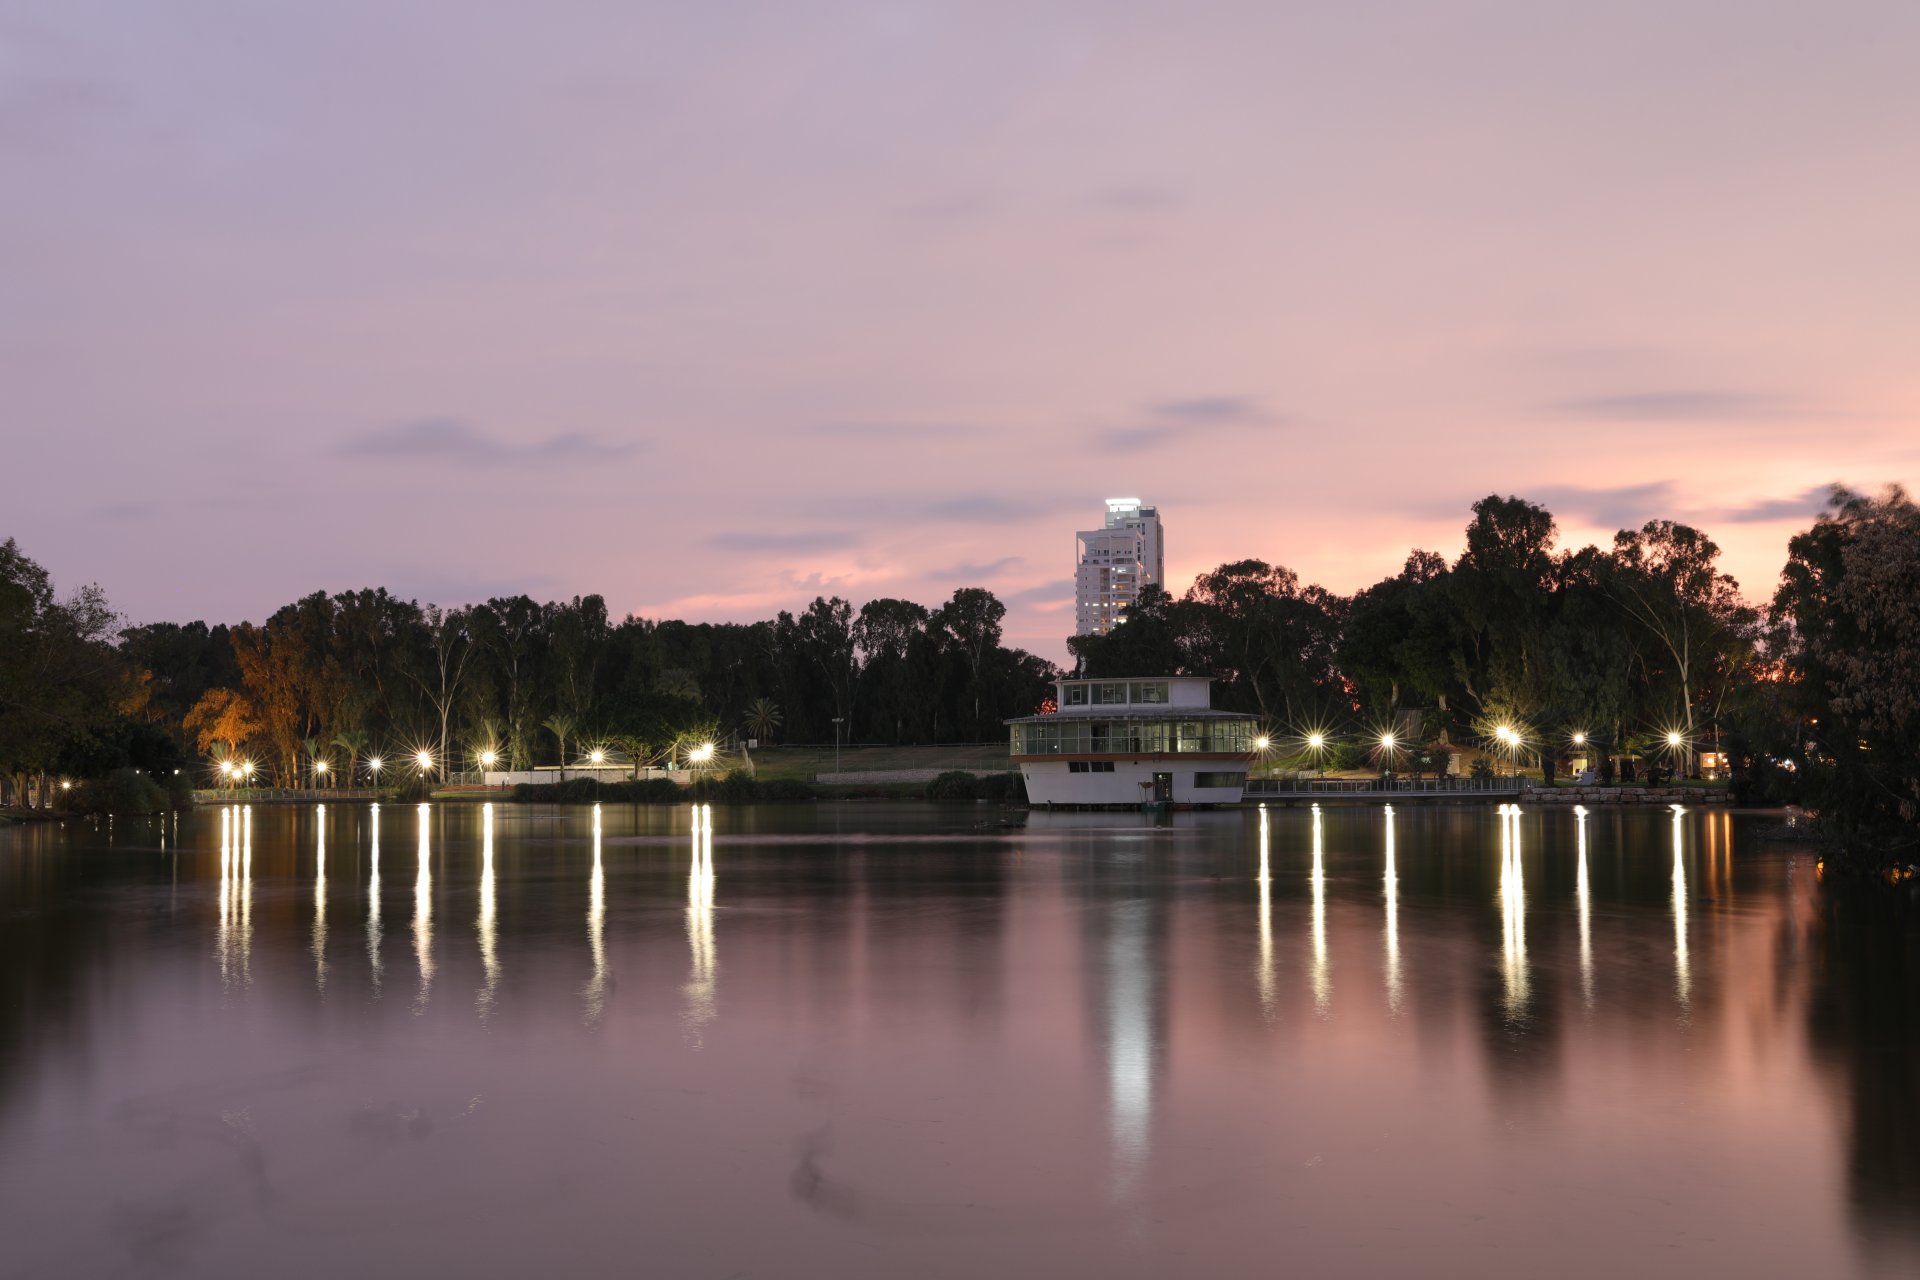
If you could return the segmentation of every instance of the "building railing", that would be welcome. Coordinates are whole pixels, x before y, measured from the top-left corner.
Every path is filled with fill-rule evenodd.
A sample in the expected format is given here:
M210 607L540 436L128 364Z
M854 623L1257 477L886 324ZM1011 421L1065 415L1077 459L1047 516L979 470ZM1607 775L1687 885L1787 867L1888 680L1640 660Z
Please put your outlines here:
M1349 779L1298 776L1249 779L1243 792L1249 796L1291 794L1436 793L1480 793L1518 791L1521 785L1520 779L1454 777L1432 778Z

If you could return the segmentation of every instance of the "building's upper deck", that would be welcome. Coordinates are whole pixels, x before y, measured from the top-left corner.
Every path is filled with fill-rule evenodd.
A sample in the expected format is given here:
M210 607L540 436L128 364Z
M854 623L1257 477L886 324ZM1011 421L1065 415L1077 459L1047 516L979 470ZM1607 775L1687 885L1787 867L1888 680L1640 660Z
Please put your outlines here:
M1056 682L1056 715L1070 715L1159 714L1186 711L1206 711L1210 706L1211 676L1176 676L1144 679L1063 679Z

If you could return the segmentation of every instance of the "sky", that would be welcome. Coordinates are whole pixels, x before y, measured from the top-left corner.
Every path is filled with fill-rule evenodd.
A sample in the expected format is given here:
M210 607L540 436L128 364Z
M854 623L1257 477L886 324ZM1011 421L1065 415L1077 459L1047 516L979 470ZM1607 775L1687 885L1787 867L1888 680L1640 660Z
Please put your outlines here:
M1076 529L1098 525L1106 496L1137 496L1162 510L1171 588L1224 561L1257 556L1343 592L1395 573L1414 545L1456 555L1471 502L1495 491L1545 503L1572 547L1661 516L1705 527L1750 596L1769 596L1788 541L1836 480L1864 489L1920 478L1919 7L1908 0L1722 0L1074 3L747 3L94 0L0 4L0 527L68 587L96 580L131 621L260 618L303 593L377 585L447 605L523 591L545 599L599 591L614 614L748 621L828 595L937 600L976 584L1008 601L1008 641L1064 659Z

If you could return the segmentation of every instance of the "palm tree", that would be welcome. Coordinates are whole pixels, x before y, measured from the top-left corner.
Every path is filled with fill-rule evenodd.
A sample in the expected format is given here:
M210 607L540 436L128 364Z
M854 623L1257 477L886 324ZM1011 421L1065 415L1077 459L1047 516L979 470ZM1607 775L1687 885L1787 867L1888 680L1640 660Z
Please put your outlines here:
M744 725L750 737L761 740L770 739L772 733L781 723L783 718L778 706L770 699L761 696L749 704L744 719Z
M563 780L565 766L567 761L566 748L568 739L576 734L577 723L574 717L561 712L557 712L549 716L542 725L556 736L559 746L559 755Z
M369 741L369 733L363 729L348 729L337 734L331 745L341 750L345 755L344 783L350 788L354 782L356 766L360 757L366 753Z

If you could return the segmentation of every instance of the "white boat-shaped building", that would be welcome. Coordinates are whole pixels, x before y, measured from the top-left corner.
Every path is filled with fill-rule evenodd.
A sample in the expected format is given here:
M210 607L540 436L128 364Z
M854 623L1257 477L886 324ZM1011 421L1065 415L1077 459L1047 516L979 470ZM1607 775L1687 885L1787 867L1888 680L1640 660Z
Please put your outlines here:
M1188 676L1117 680L1065 679L1056 682L1055 711L1009 720L1011 761L1021 768L1030 804L1064 806L1138 806L1145 803L1185 807L1239 803L1260 731L1256 716L1211 709L1209 677Z

